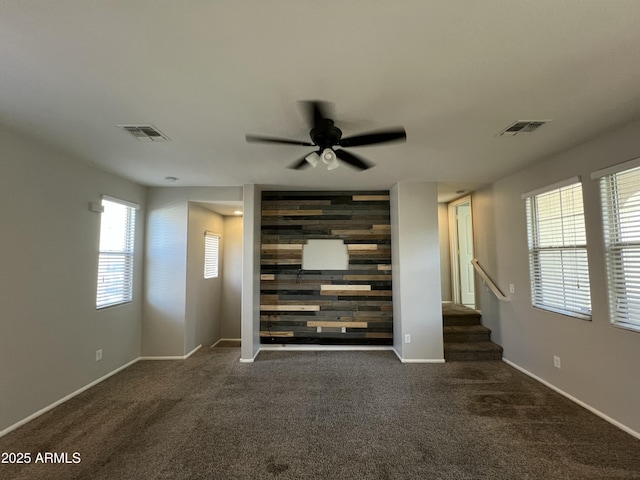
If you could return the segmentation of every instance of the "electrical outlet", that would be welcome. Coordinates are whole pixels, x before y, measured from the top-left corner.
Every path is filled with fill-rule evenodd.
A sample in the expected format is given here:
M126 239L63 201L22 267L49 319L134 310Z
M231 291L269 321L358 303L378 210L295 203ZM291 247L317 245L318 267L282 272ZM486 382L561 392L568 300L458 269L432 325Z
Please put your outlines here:
M560 357L554 355L553 357L554 367L560 369L561 369L561 361Z
M102 349L98 349L97 351L96 349L95 360L98 361L102 360L102 353L103 353Z
M342 333L346 333L346 327L342 327L341 330Z
M514 284L509 284L509 292L510 294L514 294L515 292L515 288Z
M404 337L404 342L407 343L411 343L411 335L409 334L405 334Z

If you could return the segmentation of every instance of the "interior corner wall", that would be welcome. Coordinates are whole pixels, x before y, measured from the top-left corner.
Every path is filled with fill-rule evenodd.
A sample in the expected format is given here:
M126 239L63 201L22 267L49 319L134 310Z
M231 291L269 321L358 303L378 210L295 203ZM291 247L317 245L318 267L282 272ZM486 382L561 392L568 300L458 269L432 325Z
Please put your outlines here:
M192 351L187 349L187 265L189 202L242 201L242 187L154 187L148 189L146 253L142 341L142 357L169 356L183 357ZM193 333L189 342L189 346L195 341L197 334Z
M441 277L441 301L452 301L451 268L450 249L449 226L449 218L448 205L445 203L438 203L438 219L439 241L440 255Z
M0 434L84 387L137 359L140 354L144 220L146 188L90 166L81 159L77 159L27 138L5 131L0 131L0 269L1 336L0 341ZM136 217L133 300L129 303L100 310L96 310L96 300L100 215L89 210L89 202L100 203L103 193L141 205ZM97 349L104 351L102 361L95 361Z
M509 283L516 287L510 302L499 302L484 291L479 297L484 322L492 331L492 335L504 349L505 359L605 415L640 436L640 376L637 369L640 364L640 333L613 327L609 319L599 183L590 179L591 172L640 156L640 122L635 122L526 168L476 192L473 198L477 258L499 287L507 292ZM531 307L531 298L525 205L520 194L576 176L581 176L582 184L593 315L591 322ZM554 368L553 356L560 356L562 369ZM486 315L490 311L497 311L497 317Z
M224 252L227 246L223 217L216 213L195 203L189 202L188 211L187 256L186 291L185 326L185 355L199 346L208 347L221 338L221 305L223 281L222 274L224 267ZM204 231L209 231L220 235L218 267L218 276L214 278L204 279L205 238Z
M392 244L394 333L394 350L403 361L444 361L443 346L439 240L438 225L437 187L435 183L411 182L400 182L392 187L390 192ZM406 341L405 335L410 335L410 343Z
M260 328L259 324L260 302L260 241L261 219L261 187L253 184L248 184L243 186L243 236L242 291L241 326L241 362L252 362L259 351L260 345Z
M232 339L239 339L241 335L241 312L242 290L242 258L243 218L236 216L225 216L224 221L224 244L222 270L221 328L220 333L221 338Z

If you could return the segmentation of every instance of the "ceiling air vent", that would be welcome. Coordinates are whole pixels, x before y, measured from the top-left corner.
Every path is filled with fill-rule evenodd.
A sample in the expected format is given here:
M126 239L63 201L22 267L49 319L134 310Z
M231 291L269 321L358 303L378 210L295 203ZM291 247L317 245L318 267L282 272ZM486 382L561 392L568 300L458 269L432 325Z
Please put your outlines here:
M132 135L139 141L155 141L157 142L170 141L170 138L165 135L161 132L154 126L150 124L146 124L142 125L116 125L121 128L127 131Z
M529 134L533 132L551 120L520 120L515 122L500 132L497 136L514 136L520 134Z

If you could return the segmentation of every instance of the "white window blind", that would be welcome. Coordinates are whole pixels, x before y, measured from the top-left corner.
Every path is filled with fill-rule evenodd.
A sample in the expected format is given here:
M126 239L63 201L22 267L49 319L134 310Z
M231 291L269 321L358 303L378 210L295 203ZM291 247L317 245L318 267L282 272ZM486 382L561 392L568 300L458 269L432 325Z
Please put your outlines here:
M581 182L574 183L531 195L526 198L526 203L532 300L533 306L563 314L585 319L591 319L591 309L590 290Z
M614 324L640 330L640 166L628 170L601 176L600 181L605 243L610 317Z
M102 198L103 211L101 218L96 307L99 309L132 301L134 239L135 235L135 218L136 206L128 203L109 198Z
M218 278L218 272L219 244L220 236L216 234L207 231L205 234L205 251L204 274L204 279L214 278Z

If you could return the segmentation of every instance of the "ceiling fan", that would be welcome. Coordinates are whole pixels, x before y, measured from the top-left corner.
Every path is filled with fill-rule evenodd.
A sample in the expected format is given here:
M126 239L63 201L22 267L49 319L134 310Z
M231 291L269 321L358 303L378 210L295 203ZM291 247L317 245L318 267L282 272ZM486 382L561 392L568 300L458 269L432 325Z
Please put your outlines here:
M357 169L364 170L371 168L374 164L367 160L342 149L343 148L363 146L394 141L406 141L406 133L403 127L398 127L342 138L342 132L329 117L330 104L319 101L306 101L302 103L308 122L311 126L310 137L312 142L308 142L289 139L247 134L246 141L252 143L271 143L318 147L318 150L308 154L288 167L292 169L303 169L310 165L315 167L321 159L329 171L338 167L340 160Z

